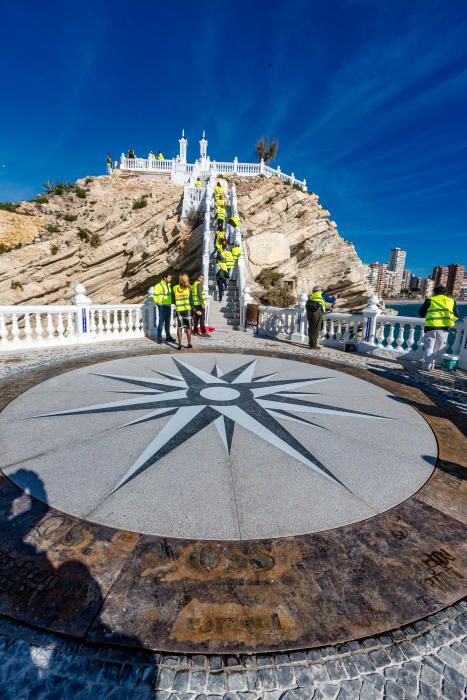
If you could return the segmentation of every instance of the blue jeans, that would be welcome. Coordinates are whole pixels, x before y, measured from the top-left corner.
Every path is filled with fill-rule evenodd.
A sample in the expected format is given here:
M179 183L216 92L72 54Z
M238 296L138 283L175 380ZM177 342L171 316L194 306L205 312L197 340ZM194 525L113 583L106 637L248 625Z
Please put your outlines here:
M162 340L162 331L163 325L165 328L165 337L168 338L170 337L171 306L172 305L164 305L158 304L158 313L159 315L157 331L157 336L158 340Z

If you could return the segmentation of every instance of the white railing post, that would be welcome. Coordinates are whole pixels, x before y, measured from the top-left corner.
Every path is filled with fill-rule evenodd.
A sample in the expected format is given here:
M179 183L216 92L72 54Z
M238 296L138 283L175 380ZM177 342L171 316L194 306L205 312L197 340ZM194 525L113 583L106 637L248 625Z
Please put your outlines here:
M367 306L362 310L363 318L363 334L361 342L358 343L358 352L368 353L374 350L377 345L376 334L376 330L377 318L380 313L380 310L378 306L379 300L376 294L373 294L369 297ZM354 332L356 336L357 329L355 327Z
M264 160L265 159L261 158L260 163L260 174L264 174L264 169L265 165Z
M461 343L459 351L459 359L458 366L462 369L467 370L467 315L463 320L463 338L461 339ZM457 333L461 334L462 330L461 326L457 326Z
M304 291L300 296L298 304L294 307L296 312L295 319L295 330L291 336L291 341L299 343L305 343L306 339L305 333L306 327L306 304L308 296Z
M307 191L307 183L305 177L302 182L302 187L304 191Z
M77 307L76 320L76 339L77 343L82 343L89 342L90 338L90 311L91 299L86 296L86 290L83 284L77 284L74 289L75 295L71 300L71 304Z
M235 156L233 162L233 173L236 174L238 173L238 160L237 156Z

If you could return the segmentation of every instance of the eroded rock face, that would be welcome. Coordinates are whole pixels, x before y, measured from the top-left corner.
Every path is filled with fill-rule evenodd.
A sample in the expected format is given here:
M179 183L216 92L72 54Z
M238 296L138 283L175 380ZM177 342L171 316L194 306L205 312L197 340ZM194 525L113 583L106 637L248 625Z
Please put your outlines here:
M43 216L28 216L0 210L0 245L7 247L13 247L19 244L25 245L31 243L44 226Z
M22 204L36 216L12 215L27 223L36 218L41 223L34 242L19 249L0 255L0 304L41 303L66 303L73 295L74 286L79 282L84 284L89 295L95 303L138 302L144 298L148 288L168 268L196 273L200 264L202 229L180 219L183 189L169 182L131 175L98 177L87 183L84 179L77 182L86 192L86 198L82 199L72 192L61 195L48 195L48 204ZM140 200L145 195L146 206L133 210L133 204Z
M289 259L290 255L290 247L287 237L281 233L260 233L250 237L245 243L246 252L252 268L258 267L259 271L265 267L274 266Z
M239 210L244 219L243 230L246 251L254 250L255 254L246 264L247 281L253 293L257 293L259 289L255 280L262 269L269 268L283 274L283 280L293 283L297 296L304 292L310 292L315 285L320 285L331 294L338 294L337 309L346 310L362 308L366 303L370 293L365 267L359 258L353 245L340 236L335 223L330 220L330 213L318 203L318 196L295 189L276 178L268 179L259 178L249 179L236 179ZM265 235L270 242L277 240L277 259L273 262L274 254L265 248L264 259L259 256ZM282 259L282 246L285 238L291 255Z
M0 212L4 236L8 234L9 245L24 241L23 248L0 255L0 304L65 303L73 296L74 286L79 282L85 284L88 295L97 303L137 302L143 299L149 286L167 269L197 274L201 266L202 226L180 219L183 188L170 182L139 175L115 175L77 181L87 196L82 199L72 192L61 195L47 195L48 203L22 203L19 211L28 211L30 216ZM265 267L283 274L283 279L293 284L296 296L318 284L331 293L339 293L339 309L362 308L369 294L365 270L352 245L340 236L335 225L329 221L329 212L319 205L317 197L289 187L277 179L259 178L230 180L237 185L239 211L244 219L243 230L247 255L247 280L253 292L260 289L255 279ZM21 233L19 227L26 227L30 241L14 239ZM143 198L147 205L134 209L133 205Z

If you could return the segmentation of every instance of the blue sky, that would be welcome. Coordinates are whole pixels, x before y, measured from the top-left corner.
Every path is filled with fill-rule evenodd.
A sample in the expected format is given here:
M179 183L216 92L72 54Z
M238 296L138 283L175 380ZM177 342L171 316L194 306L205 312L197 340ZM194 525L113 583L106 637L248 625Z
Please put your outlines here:
M28 199L41 191L44 180L73 180L82 176L102 173L107 150L115 157L132 145L138 154L160 148L167 157L177 154L179 133L183 126L189 139L189 159L196 158L201 130L206 128L212 158L251 160L257 137L268 134L280 139L278 162L283 170L304 177L337 222L340 234L354 243L363 261L387 260L390 247L399 246L408 250L407 266L424 275L436 264L467 263L467 3L463 0L330 0L266 0L164 3L156 0L75 2L1 0L0 200Z

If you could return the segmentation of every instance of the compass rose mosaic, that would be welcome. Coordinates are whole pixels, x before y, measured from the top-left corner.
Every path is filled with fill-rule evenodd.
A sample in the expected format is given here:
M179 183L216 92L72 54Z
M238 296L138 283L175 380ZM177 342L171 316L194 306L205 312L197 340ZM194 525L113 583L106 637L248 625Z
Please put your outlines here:
M183 360L170 355L119 360L71 372L30 390L27 402L20 397L3 413L0 428L8 435L10 411L21 423L30 440L11 449L5 473L13 475L19 461L25 462L43 478L50 503L69 513L94 521L144 532L176 536L233 539L287 535L324 529L368 518L403 500L424 483L432 471L436 445L430 430L417 414L374 386L348 375L288 360L231 355L194 354ZM409 431L403 462L394 459L394 442Z

